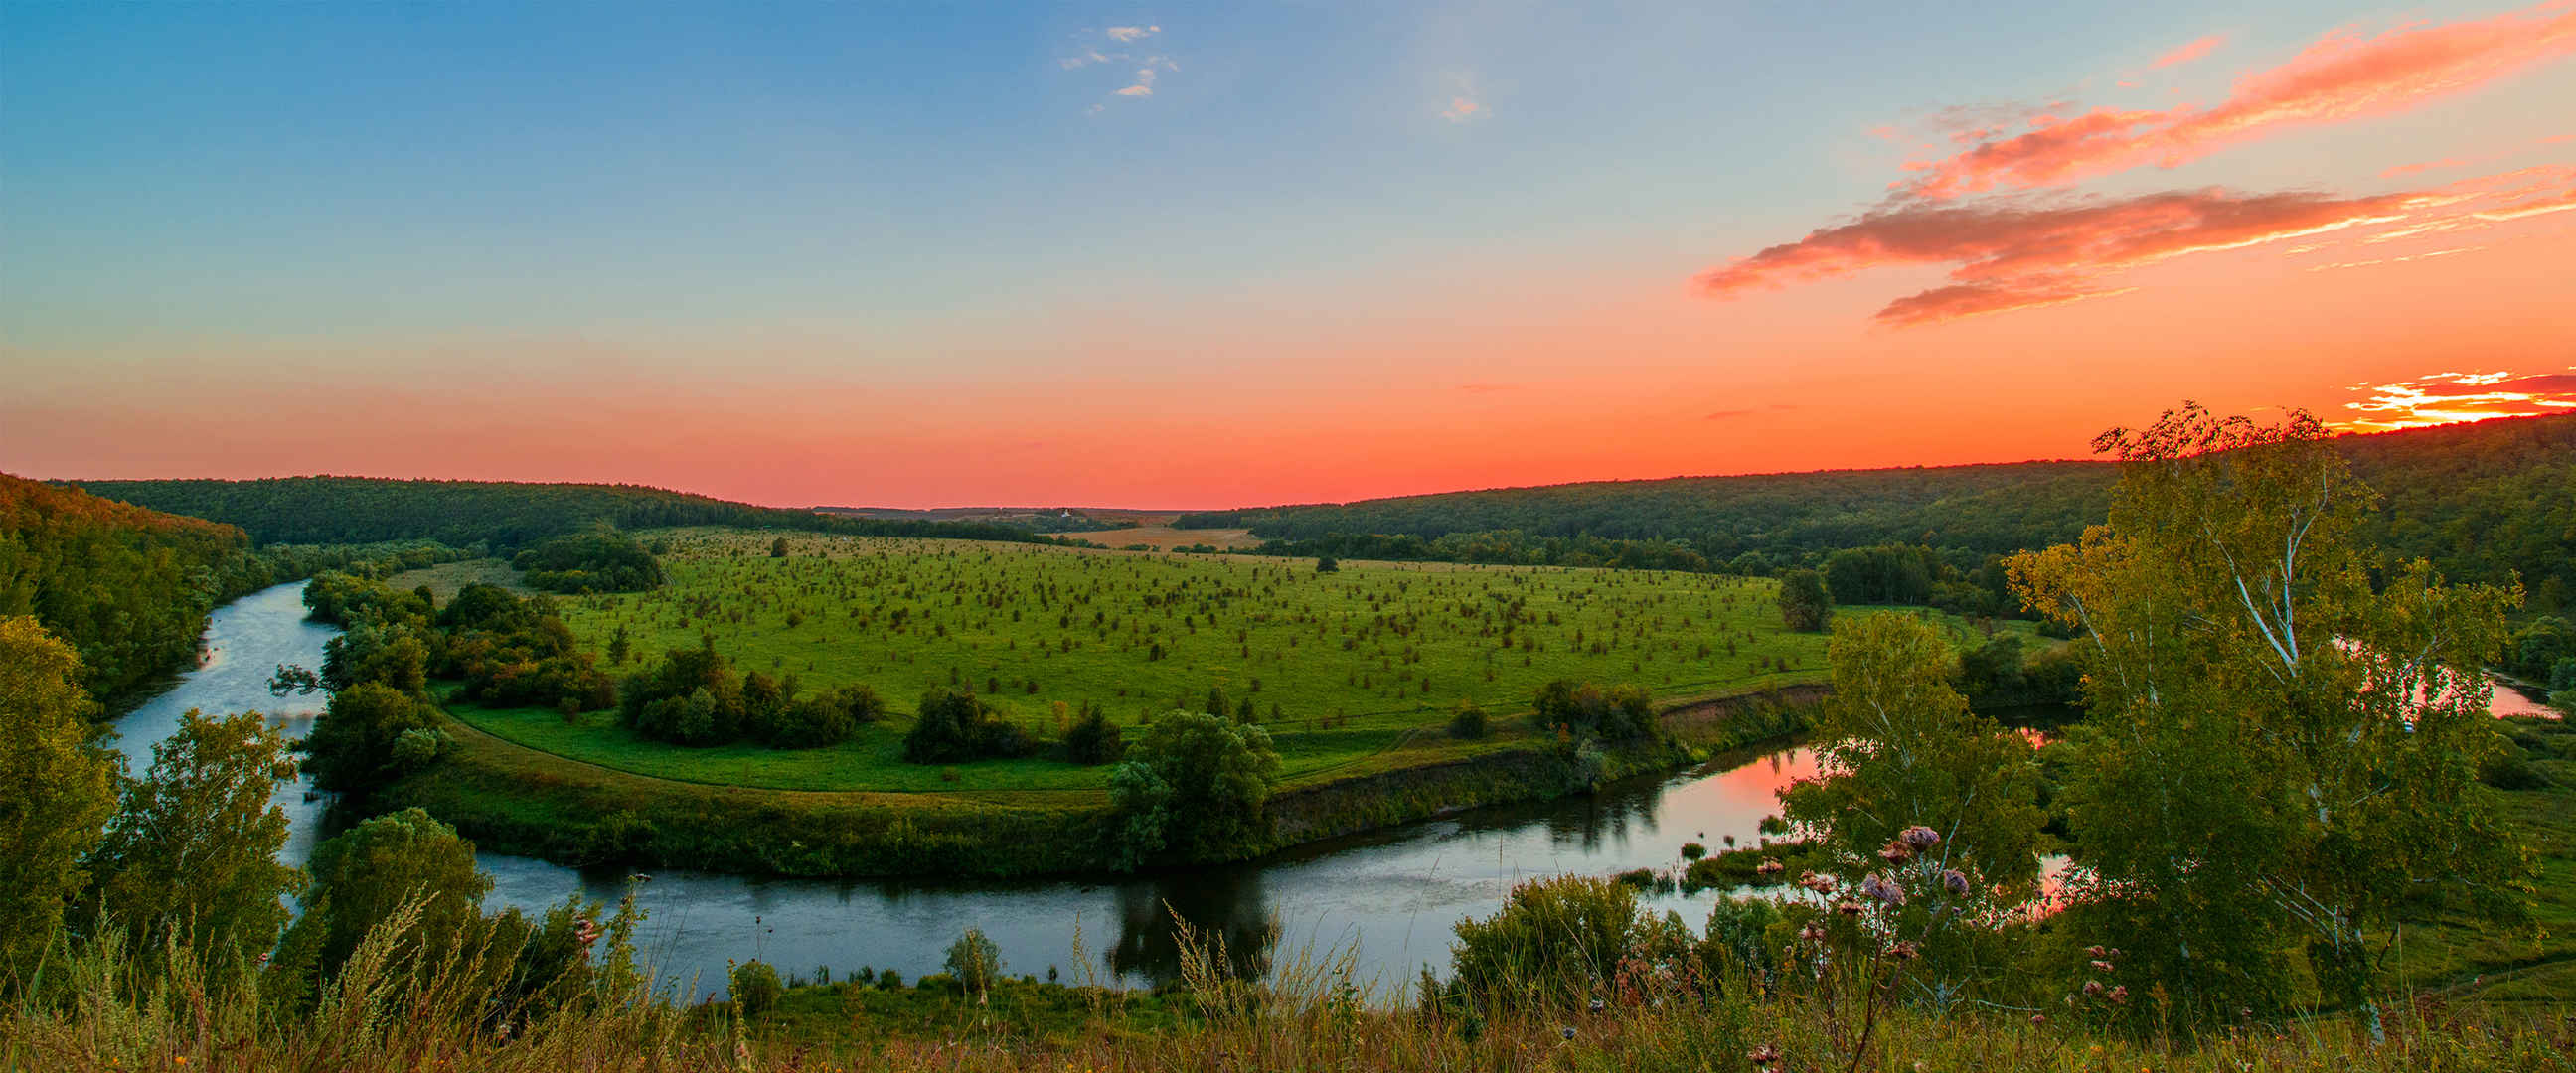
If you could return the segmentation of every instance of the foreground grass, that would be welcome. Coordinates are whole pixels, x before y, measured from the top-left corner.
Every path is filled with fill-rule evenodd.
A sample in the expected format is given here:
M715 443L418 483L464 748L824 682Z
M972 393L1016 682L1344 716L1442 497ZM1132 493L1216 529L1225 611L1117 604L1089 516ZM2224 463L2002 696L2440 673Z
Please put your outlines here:
M981 1002L949 983L890 989L854 984L799 988L764 1015L747 1017L727 1003L694 1005L628 993L522 1021L466 1015L473 997L393 980L333 992L318 1011L277 1017L238 992L91 965L75 971L77 987L51 1001L9 1007L0 1023L0 1068L53 1070L500 1071L1178 1070L1817 1071L2036 1073L2369 1073L2576 1070L2576 1017L2568 1006L2508 1008L2420 999L2394 1011L2383 1042L2341 1017L2242 1027L2193 1038L2154 1033L2143 1038L2001 1010L1938 1016L1898 1006L1868 1016L1828 997L1751 998L1745 988L1614 1001L1594 1010L1474 1020L1378 1008L1319 974L1284 989L1249 989L1219 983L1154 994L1006 982Z

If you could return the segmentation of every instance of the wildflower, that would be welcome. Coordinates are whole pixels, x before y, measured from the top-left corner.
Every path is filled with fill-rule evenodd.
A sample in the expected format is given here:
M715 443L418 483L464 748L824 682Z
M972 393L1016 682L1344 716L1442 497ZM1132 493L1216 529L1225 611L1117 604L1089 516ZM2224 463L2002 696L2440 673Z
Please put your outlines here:
M1781 1054L1777 1046L1771 1043L1765 1043L1748 1051L1746 1057L1749 1062L1758 1065L1771 1065L1780 1061Z
M2086 947L2084 952L2090 957L2097 958L2101 958L2107 955L2105 948L2099 945L2095 945Z
M1917 941L1908 940L1899 942L1890 947L1887 955L1899 961L1910 960L1920 955L1920 945Z
M1799 936L1804 941L1821 942L1828 936L1824 927L1819 923L1810 922L1800 929Z
M2111 989L2108 994L2108 998L2115 1004L2125 1005L2128 994L2128 990L2125 985L2120 985Z
M1764 876L1776 876L1785 872L1785 864L1775 859L1766 859L1756 869L1757 873Z
M1898 838L1905 844L1915 849L1927 848L1937 844L1942 840L1940 834L1929 826L1915 825L1905 829Z
M1568 1026L1561 1029L1561 1035L1564 1040L1572 1041L1576 1036L1576 1028Z
M1893 865L1900 865L1912 858L1912 849L1901 842L1894 842L1883 848L1878 854L1881 859Z
M1849 916L1858 916L1867 909L1864 904L1857 901L1847 899L1836 903L1834 907L1836 912Z
M1595 998L1590 1001L1589 1007L1591 1013L1598 1014L1604 1011L1605 1005L1603 999Z
M2030 1022L2034 1027L2043 1026L2047 1023L2047 1018L2045 1014L2041 1013L2035 1013L2030 1017Z
M1897 885L1874 874L1865 878L1862 885L1863 892L1885 905L1893 907L1901 905L1906 901L1904 891Z
M2089 967L2095 971L2104 973L2108 973L2114 971L2114 967L2112 963L2101 960L2094 960L2089 963Z
M2083 994L2088 997L2096 997L2102 995L2104 991L2104 986L2099 980L2087 980L2081 988Z
M1942 879L1943 886L1956 896L1964 897L1970 892L1971 882L1959 869L1948 869L1943 872Z

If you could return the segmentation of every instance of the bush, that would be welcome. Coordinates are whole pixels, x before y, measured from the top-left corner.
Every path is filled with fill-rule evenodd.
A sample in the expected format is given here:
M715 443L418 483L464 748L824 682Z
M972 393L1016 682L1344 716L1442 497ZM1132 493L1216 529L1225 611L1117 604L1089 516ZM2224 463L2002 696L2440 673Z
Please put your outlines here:
M2554 784L2549 778L2517 751L2500 751L2488 756L2480 762L2477 776L2480 782L2497 789L2518 791L2544 789Z
M1065 733L1064 750L1069 761L1086 766L1117 762L1125 751L1122 729L1109 722L1100 707L1095 702L1085 702L1076 721Z
M1027 735L1017 727L1002 720L991 706L971 693L956 689L934 689L923 698L915 724L904 738L904 759L914 764L937 764L1026 755L1030 750Z
M1562 732L1577 739L1596 736L1617 741L1652 739L1660 736L1650 692L1643 686L1631 684L1604 688L1593 684L1556 680L1540 687L1534 700L1534 717L1541 729L1553 734Z
M1447 728L1449 735L1454 738L1466 740L1481 740L1491 735L1488 715L1471 701L1461 701L1454 711Z
M754 959L735 966L730 975L730 992L739 1012L748 1019L764 1017L775 1010L785 990L775 969L763 961Z
M996 944L977 928L969 928L946 951L945 966L965 990L977 996L980 1002L989 992L992 985L1001 975L1003 964Z
M1643 929L1634 889L1625 885L1591 877L1566 876L1523 883L1512 891L1505 905L1491 919L1459 921L1452 949L1456 985L1474 1009L1571 1008L1602 992Z
M1707 852L1705 845L1695 841L1690 841L1683 844L1680 848L1680 854L1685 860L1696 861L1704 857Z

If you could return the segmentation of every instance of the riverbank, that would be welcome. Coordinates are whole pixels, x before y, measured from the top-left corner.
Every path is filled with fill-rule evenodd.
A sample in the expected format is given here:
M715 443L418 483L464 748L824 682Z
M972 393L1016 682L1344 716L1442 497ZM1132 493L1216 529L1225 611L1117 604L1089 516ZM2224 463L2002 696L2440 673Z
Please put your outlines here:
M446 726L456 745L438 764L382 788L372 804L381 809L422 806L487 849L575 866L621 865L793 877L1031 878L1101 873L1114 816L1104 792L1088 790L965 791L928 793L790 791L707 785L619 772L515 744L451 718ZM1268 803L1274 837L1243 859L1253 860L1309 844L1476 807L1557 799L1625 779L1668 773L1714 753L1785 741L1806 727L1804 709L1822 698L1824 686L1806 683L1736 694L1698 697L1671 704L1661 713L1668 741L1604 752L1599 769L1579 772L1569 755L1536 734L1463 754L1434 748L1425 762L1405 763L1401 752L1338 776L1277 790Z

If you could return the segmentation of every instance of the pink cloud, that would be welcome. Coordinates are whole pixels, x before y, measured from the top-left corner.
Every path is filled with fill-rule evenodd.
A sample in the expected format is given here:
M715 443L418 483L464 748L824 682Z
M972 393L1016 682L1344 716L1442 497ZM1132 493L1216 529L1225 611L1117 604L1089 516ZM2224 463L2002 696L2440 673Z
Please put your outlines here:
M2240 194L2215 189L2155 194L2112 201L2041 203L2009 198L1970 204L1915 203L1869 212L1853 223L1816 230L1797 242L1771 247L1698 277L1701 293L1726 298L1757 289L1846 276L1882 266L1949 265L1953 284L1892 302L1877 314L1880 321L1898 326L1931 323L1960 316L2065 303L2117 292L2099 280L2112 273L2188 254L2237 248L2402 218L2427 196L2408 193L2344 199L2309 193Z
M2175 258L2342 232L2365 234L2363 245L2483 228L2512 220L2576 210L2576 167L2547 166L2466 180L2431 189L2350 197L2311 192L2241 193L2218 189L2167 192L2109 200L2005 196L1959 202L1904 201L1868 212L1851 222L1817 229L1798 241L1776 245L1699 275L1694 284L1705 295L1721 298L1890 267L1944 266L1951 284L1893 300L1875 314L1880 323L1895 326L1932 324L1965 316L2050 306L2125 293L2117 274ZM2321 266L2337 268L2445 256L2477 247L2456 248ZM2323 244L2298 243L2287 254L2312 252Z
M2507 371L2485 373L2443 372L2391 383L2357 385L2350 390L2368 393L2368 398L2344 406L2357 415L2350 421L2330 424L2336 430L2364 432L2492 419L2576 412L2576 365L2566 371L2519 376Z
M2322 38L2284 64L2239 78L2226 101L2214 107L2139 111L2102 108L2010 138L1989 141L1918 169L1924 173L1901 187L1924 197L1947 198L1996 188L2041 186L2148 165L2175 167L2232 144L2296 128L2401 112L2441 97L2469 91L2517 71L2576 51L2576 3L2552 0L2533 7L2480 20L2400 27L2370 38L2339 30Z
M2151 68L2160 69L2182 65L2205 56L2221 45L2225 40L2224 35L2215 34L2202 37L2170 51L2153 62Z

